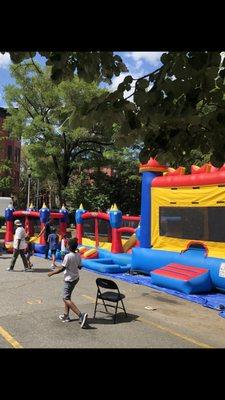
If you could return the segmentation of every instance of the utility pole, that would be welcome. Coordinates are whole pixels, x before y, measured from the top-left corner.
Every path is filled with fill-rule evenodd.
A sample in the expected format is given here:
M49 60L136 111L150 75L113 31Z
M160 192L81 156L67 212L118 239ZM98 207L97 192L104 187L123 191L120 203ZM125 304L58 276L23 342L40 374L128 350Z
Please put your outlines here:
M39 193L40 183L38 178L37 180L37 184L36 199L36 208L38 211L39 207Z
M30 168L27 169L28 181L28 188L27 203L27 209L29 208L30 204L30 190L31 178L31 174L32 172Z

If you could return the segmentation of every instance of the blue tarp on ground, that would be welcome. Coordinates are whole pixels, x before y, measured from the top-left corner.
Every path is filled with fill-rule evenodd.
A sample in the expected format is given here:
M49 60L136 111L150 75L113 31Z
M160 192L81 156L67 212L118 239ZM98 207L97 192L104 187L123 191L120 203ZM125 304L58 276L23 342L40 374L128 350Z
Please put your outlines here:
M161 291L184 299L193 302L200 304L205 307L206 307L220 311L219 314L222 318L225 318L225 311L222 311L223 306L225 310L225 295L225 294L218 292L213 292L204 294L196 295L190 295L179 292L174 290L161 287L155 285L151 283L151 277L142 275L132 275L128 273L117 273L113 274L107 273L101 273L101 275L111 277L114 279L118 279L133 284L137 284L147 286L159 291ZM96 271L83 267L85 269L96 274L99 274ZM44 258L44 254L34 254L39 257Z

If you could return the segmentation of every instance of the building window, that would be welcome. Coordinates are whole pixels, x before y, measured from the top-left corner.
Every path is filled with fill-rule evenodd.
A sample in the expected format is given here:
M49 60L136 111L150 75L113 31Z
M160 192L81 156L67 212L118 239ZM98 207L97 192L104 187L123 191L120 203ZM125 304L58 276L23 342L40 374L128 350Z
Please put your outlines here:
M8 145L8 160L12 160L13 158L13 150L12 145Z

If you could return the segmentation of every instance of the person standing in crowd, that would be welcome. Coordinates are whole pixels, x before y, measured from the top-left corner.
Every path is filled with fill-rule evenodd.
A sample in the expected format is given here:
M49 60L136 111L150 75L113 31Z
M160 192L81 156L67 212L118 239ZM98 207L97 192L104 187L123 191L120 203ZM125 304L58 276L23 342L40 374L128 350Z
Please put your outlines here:
M48 237L51 233L52 226L53 224L53 220L51 219L49 219L46 223L44 227L41 231L38 236L39 237L43 234L44 234L44 238L46 243L45 254L45 259L48 259L49 247Z
M27 245L26 242L26 234L25 229L24 229L20 220L15 220L14 223L16 227L17 227L14 235L13 250L13 256L11 262L10 267L7 268L7 271L13 271L16 261L19 255L21 256L23 263L24 267L24 271L30 271L30 267L29 269L28 264L25 254L25 250Z
M55 265L56 257L56 252L58 248L59 242L59 237L57 233L57 229L53 227L52 232L48 237L49 248L50 248L52 259L52 263L51 268L53 269L57 267L56 263Z
M34 250L32 240L30 237L31 236L26 236L26 242L27 246L25 251L26 257L28 263L28 267L31 268L33 267L33 265L30 260L31 256L34 254Z

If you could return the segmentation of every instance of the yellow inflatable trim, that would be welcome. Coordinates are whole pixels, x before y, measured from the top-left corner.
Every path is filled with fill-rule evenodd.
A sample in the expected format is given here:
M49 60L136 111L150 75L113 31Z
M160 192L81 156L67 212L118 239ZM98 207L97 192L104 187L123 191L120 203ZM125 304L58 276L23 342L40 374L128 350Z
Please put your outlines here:
M87 246L94 246L95 248L95 240L92 240L87 238L83 238L82 241L82 245ZM113 245L109 242L99 242L99 248L105 249L106 250L111 251L111 246ZM122 245L124 245L127 241L126 239L122 239Z
M126 252L132 248L136 243L137 239L135 234L133 234L125 243L123 246L124 253L125 252Z
M84 252L83 256L85 257L83 258L88 258L89 256L94 254L98 252L97 251L96 249L90 249L86 251L87 252Z
M79 249L79 252L82 254L87 250L85 246L81 246Z

